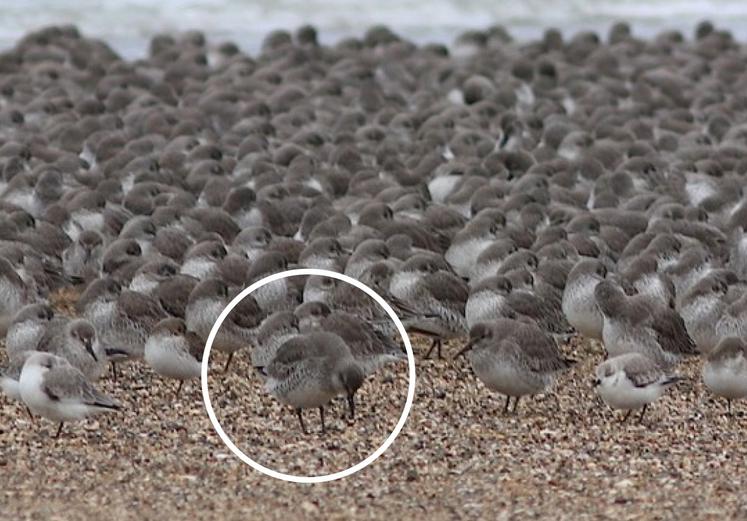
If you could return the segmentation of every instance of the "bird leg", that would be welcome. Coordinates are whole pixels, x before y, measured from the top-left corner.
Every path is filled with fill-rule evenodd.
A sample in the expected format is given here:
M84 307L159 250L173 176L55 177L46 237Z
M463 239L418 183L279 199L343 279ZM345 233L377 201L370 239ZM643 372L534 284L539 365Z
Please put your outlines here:
M180 394L184 381L185 380L180 380L178 386L176 393L176 396L177 398Z
M510 396L507 395L504 407L503 412L504 415L508 413L509 409L510 401Z
M297 407L296 411L297 415L303 434L308 434L308 433L305 426L302 415L302 409Z
M224 367L224 373L228 372L228 369L232 360L233 356L233 352L228 355L228 358Z
M321 424L321 433L324 434L326 433L324 415L324 408L325 407L321 406L319 408Z
M54 438L55 439L59 438L60 435L63 427L63 422L60 422L59 425L58 429Z
M638 423L641 423L643 420L643 418L647 409L647 405L644 405L641 413L639 419Z
M117 378L118 378L116 365L114 361L110 362L112 377L112 381L115 383L117 383Z
M442 358L441 348L442 344L442 342L440 338L434 338L428 351L425 356L425 359L429 359L432 352L433 352L434 348L437 350L437 355L438 359Z
M349 409L350 414L350 418L352 421L355 417L355 405L354 394L350 394L347 398Z
M622 423L626 423L630 415L631 415L632 409L629 409L623 418L621 422Z
M515 397L515 398L513 410L512 412L515 414L517 413L518 405L520 398L519 396Z
M31 421L34 421L34 418L28 406L25 406L25 409Z
M732 416L731 405L731 399L727 399L727 412L728 416Z

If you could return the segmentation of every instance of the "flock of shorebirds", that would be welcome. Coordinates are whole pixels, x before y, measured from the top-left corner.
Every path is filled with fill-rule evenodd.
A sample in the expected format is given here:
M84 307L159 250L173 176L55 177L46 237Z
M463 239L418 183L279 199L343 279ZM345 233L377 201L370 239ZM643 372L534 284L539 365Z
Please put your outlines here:
M63 423L121 407L93 383L121 363L141 359L160 375L180 381L198 378L205 340L222 310L246 285L293 267L323 268L357 277L390 303L411 333L427 336L440 359L445 342L469 337L455 356L466 356L478 378L516 410L521 397L550 391L557 376L572 366L558 347L574 333L602 342L608 357L597 367L594 384L600 397L613 409L642 412L678 380L677 366L685 357L702 356L704 384L728 402L747 396L747 195L744 190L747 167L747 49L707 22L699 25L692 40L673 30L646 41L636 38L625 23L615 24L604 41L589 31L567 38L551 29L539 40L519 45L500 27L466 33L452 45L415 45L380 26L331 46L320 45L313 27L269 33L258 56L246 56L234 44L208 45L200 32L153 38L147 58L124 62L104 42L83 38L74 27L53 27L29 34L0 56L0 311L9 363L0 381L3 391L32 414ZM337 395L346 397L353 416L355 393L378 367L405 359L392 322L365 293L332 277L293 277L272 282L241 301L224 322L213 344L227 359L247 353L266 390L296 411L304 433L302 409L319 408L324 431L324 406ZM73 284L80 289L75 316L63 316L50 307L48 296Z

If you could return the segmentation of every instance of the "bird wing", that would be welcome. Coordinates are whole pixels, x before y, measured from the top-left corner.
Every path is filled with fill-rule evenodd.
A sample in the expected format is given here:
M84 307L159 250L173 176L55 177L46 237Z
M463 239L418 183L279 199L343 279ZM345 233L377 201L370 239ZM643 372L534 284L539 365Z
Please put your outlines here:
M185 339L187 343L189 353L193 358L199 362L202 362L204 352L205 344L199 336L195 333L191 331L185 332Z
M134 322L141 324L145 329L149 331L161 320L168 316L158 302L154 299L146 295L136 292L127 290L122 292L118 300L118 305L120 312Z
M69 400L79 400L88 405L113 409L118 409L119 405L110 398L97 390L85 377L81 371L76 368L69 365L63 365L54 367L45 373L43 380L43 389L49 398L56 401Z
M627 361L624 367L624 371L628 379L637 387L645 387L655 383L661 379L664 375L663 371L660 368L654 361L644 356L634 357Z
M506 325L513 322L512 330L506 336L504 342L508 341L521 350L521 355L526 361L532 371L544 373L560 371L569 367L573 362L563 358L553 337L534 324L520 323L513 321L506 321Z
M677 312L668 308L660 307L653 313L651 326L655 333L658 343L665 352L686 355L693 355L697 354L697 349L695 343L688 333L683 319Z
M63 342L62 336L66 325L70 319L66 317L55 317L50 322L38 342L37 346L29 346L30 349L34 349L45 352L56 353L56 349L57 345Z
M435 300L445 303L450 307L455 307L464 311L469 294L467 284L462 280L446 272L437 272L430 275L426 278L426 282L428 290Z

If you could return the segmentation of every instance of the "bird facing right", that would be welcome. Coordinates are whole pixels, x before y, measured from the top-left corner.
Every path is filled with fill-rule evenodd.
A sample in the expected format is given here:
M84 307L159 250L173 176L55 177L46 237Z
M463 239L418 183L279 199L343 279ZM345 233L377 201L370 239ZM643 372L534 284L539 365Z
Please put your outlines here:
M747 398L747 344L743 339L735 337L728 337L721 340L707 355L702 371L703 381L712 393L727 399L728 413L731 414L731 401L737 399Z

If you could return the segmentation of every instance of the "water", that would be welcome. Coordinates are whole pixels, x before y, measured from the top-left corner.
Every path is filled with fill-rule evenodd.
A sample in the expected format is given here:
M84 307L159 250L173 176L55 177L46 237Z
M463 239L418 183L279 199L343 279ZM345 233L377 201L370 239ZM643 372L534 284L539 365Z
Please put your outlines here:
M650 36L664 29L680 29L689 35L698 21L707 18L723 28L730 29L741 41L747 41L747 0L418 0L259 0L0 0L0 49L7 49L26 32L50 24L75 24L87 35L105 40L124 56L131 58L144 56L151 35L163 32L177 32L197 28L204 31L212 41L232 40L245 50L253 53L259 49L263 37L268 31L278 28L294 28L305 23L317 26L322 42L331 43L345 36L361 34L369 25L383 23L417 43L433 41L449 44L461 31L502 23L519 41L537 37L549 26L561 28L566 34L588 28L604 32L614 21L623 20L630 22L638 36Z

